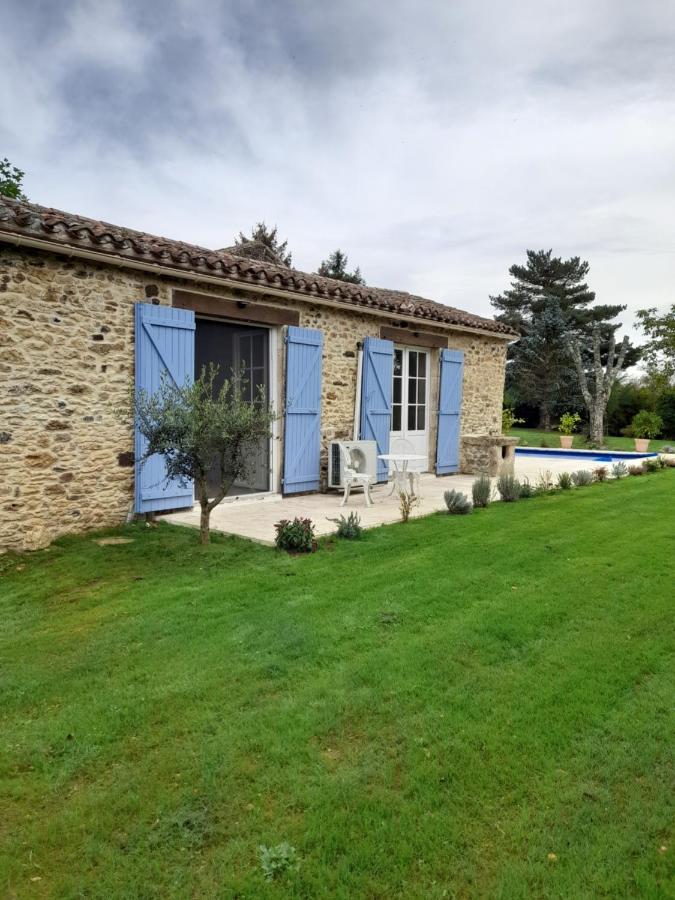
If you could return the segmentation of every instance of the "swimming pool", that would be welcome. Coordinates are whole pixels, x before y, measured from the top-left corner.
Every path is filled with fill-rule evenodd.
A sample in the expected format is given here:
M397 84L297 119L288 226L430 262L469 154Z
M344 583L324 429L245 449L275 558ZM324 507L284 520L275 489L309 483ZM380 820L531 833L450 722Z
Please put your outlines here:
M516 457L529 457L586 461L587 462L603 462L607 463L637 461L658 456L657 452L639 453L624 451L570 450L560 449L528 448L516 447Z

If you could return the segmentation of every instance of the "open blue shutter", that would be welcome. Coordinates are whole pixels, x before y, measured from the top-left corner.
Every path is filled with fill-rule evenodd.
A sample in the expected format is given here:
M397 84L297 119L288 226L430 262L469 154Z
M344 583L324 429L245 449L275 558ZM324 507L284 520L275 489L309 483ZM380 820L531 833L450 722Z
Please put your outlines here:
M194 351L195 317L192 311L157 305L137 303L135 307L135 383L137 392L142 389L151 394L158 389L163 373L167 373L176 385L182 385L194 378ZM141 460L147 443L136 427L135 440L135 507L138 514L193 506L193 483L180 483L178 479L167 480L164 459L156 453L141 464Z
M462 351L443 349L440 355L440 377L436 471L438 475L448 474L459 471L459 446L464 356Z
M285 494L320 490L320 427L321 413L322 331L289 326L286 338L287 349L286 358L286 394L285 407L283 491Z
M368 337L364 341L363 353L360 437L364 440L374 440L377 445L377 454L386 454L389 450L392 404L393 365L394 345L392 341ZM388 464L378 458L377 473L378 482L386 482L388 475Z

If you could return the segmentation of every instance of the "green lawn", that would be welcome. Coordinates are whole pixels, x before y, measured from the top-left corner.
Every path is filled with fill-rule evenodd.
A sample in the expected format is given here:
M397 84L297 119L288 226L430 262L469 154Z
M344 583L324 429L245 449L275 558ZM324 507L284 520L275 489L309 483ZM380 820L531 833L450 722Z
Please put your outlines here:
M542 446L542 441L545 441L548 447L560 447L559 432L533 429L513 428L509 434L521 438L521 444L536 447ZM605 443L608 448L618 450L635 451L634 438L619 436L606 436ZM658 451L664 446L675 446L675 440L662 440L652 439L649 446L649 451ZM579 434L574 434L573 447L579 449L588 449L583 436Z
M132 542L100 547L91 537L63 539L44 552L0 559L0 728L0 893L3 897L208 898L673 897L673 589L675 469L454 517L440 516L370 531L361 543L330 542L311 557L295 557L223 536L202 549L192 529L134 526L114 531ZM296 847L301 867L273 883L264 882L257 847L285 841Z

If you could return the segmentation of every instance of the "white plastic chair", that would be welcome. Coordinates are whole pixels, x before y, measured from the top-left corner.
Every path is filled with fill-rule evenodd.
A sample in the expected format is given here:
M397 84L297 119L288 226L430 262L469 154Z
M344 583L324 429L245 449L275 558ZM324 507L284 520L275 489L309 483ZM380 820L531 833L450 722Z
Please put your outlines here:
M393 483L393 488L399 493L404 493L410 490L416 497L420 498L420 481L419 472L415 471L408 471L407 466L402 469L395 468L392 473ZM389 452L394 455L415 455L415 449L409 440L402 438L392 440Z
M341 445L344 463L344 493L342 501L340 505L345 506L349 498L352 485L363 487L366 506L369 507L373 504L370 492L371 476L366 473L361 473L354 469L350 449L344 445Z

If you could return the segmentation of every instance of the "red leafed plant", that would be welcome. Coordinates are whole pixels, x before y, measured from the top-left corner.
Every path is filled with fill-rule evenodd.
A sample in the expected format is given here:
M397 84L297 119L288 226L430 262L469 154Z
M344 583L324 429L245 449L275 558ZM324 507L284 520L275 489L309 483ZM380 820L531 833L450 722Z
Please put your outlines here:
M275 543L277 548L297 553L312 552L317 548L314 533L314 526L311 519L296 517L292 520L284 519L275 524L276 534Z

